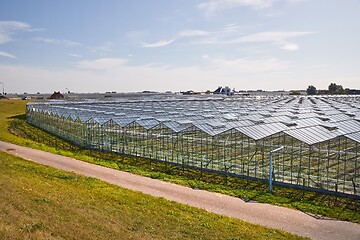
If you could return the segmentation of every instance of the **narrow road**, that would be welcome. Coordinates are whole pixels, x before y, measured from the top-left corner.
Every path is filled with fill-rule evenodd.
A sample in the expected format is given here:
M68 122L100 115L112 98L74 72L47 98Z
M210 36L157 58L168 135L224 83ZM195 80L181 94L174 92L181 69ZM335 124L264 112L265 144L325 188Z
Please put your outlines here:
M31 161L56 168L103 180L103 181L136 191L142 192L157 197L161 197L181 203L207 210L207 211L240 219L253 223L282 230L314 239L325 240L353 239L360 240L360 225L353 223L323 218L317 219L305 213L291 209L266 204L250 202L245 202L241 199L225 195L199 190L177 185L170 183L108 168L88 163L71 158L8 143L0 141L0 150L22 158Z

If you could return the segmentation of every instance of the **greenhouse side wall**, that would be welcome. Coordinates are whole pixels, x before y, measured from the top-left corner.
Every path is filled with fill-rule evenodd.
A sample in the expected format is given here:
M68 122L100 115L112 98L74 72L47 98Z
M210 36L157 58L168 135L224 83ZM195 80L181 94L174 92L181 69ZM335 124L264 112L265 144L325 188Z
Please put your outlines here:
M212 136L202 131L194 125L182 131L176 132L164 125L160 124L148 129L135 122L122 126L112 120L105 122L101 124L93 119L85 121L70 116L66 117L38 109L34 106L27 106L27 122L50 133L84 148L115 152L120 154L133 155L199 169L206 171L214 171L218 173L263 180L269 179L269 152L280 146L285 146L284 150L276 153L273 160L274 172L273 179L275 183L342 195L343 194L360 198L359 170L360 166L359 143L342 136L318 144L308 145L282 132L277 133L256 141L234 129Z

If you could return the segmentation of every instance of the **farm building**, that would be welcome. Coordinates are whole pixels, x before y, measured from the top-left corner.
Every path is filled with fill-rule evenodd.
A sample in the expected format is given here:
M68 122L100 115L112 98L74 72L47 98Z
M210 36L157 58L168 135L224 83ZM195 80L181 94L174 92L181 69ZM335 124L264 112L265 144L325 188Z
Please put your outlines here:
M63 99L64 98L63 94L62 94L59 92L54 91L54 93L47 99Z
M218 173L263 180L269 179L269 152L284 145L284 148L273 155L273 176L274 183L342 195L346 194L355 197L360 197L360 96L303 96L299 97L289 96L265 96L261 97L237 96L230 97L220 96L200 96L153 95L149 96L120 98L112 101L102 100L56 101L30 102L27 106L27 122L82 147L137 156Z

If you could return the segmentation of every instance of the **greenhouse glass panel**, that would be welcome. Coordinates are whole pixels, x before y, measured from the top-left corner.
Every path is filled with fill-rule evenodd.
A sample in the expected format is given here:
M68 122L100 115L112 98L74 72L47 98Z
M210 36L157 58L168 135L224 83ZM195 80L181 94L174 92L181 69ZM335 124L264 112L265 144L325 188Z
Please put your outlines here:
M89 99L54 101L37 101L28 103L26 114L27 122L63 139L84 148L142 157L193 168L241 177L265 180L269 178L269 154L271 150L284 146L282 150L274 154L273 177L275 184L282 184L315 190L360 197L359 183L360 179L359 149L360 141L360 96L249 96L237 95L229 97L208 95L186 96L172 94L166 95L159 94L151 95L136 94L117 99Z

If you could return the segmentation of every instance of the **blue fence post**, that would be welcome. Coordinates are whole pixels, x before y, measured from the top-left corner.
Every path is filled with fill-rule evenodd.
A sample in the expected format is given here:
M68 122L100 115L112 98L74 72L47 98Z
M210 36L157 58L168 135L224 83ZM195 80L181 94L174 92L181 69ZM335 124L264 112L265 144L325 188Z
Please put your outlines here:
M283 146L282 146L278 148L270 151L270 158L269 175L269 192L272 193L273 191L273 182L272 178L273 172L273 153L283 149L285 147Z

